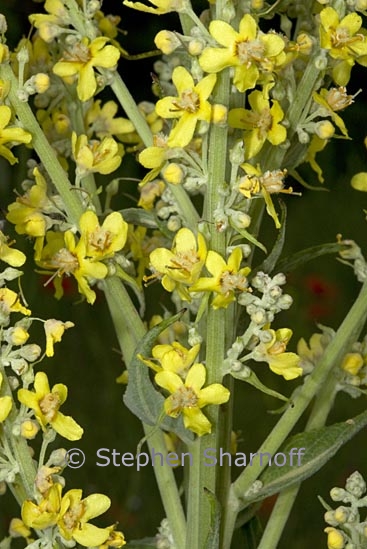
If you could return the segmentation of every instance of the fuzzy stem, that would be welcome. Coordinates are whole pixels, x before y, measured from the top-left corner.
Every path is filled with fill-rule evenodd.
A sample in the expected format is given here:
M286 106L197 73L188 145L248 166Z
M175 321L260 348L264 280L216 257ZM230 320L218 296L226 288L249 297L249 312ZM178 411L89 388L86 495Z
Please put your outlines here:
M206 413L213 427L211 433L198 439L194 444L192 450L196 457L190 470L188 506L188 523L190 527L187 534L187 549L203 547L210 529L210 504L204 489L209 490L212 494L216 494L217 467L206 467L203 453L206 448L218 449L218 440L223 440L220 434L219 414L221 413L219 406L206 408ZM218 231L215 222L215 212L218 206L219 191L223 185L226 175L227 141L227 129L212 124L209 135L209 151L208 170L210 175L204 208L204 216L208 223L210 234L210 248L225 257L226 247L226 234ZM206 348L207 384L218 383L222 382L222 365L225 354L226 336L226 324L227 311L223 308L216 310L209 306L206 322ZM218 77L218 79L212 103L218 102L228 105L229 89L229 74L227 70ZM221 498L225 501L227 496L221 492Z
M296 92L295 96L288 109L286 116L289 126L287 133L287 139L291 141L296 132L297 126L302 120L304 116L308 114L309 106L312 97L312 93L320 76L320 71L315 64L315 57L312 56L305 70ZM280 146L272 146L268 155L263 155L264 159L263 171L278 169L283 167L283 162L288 150Z
M32 134L32 145L48 173L52 181L63 200L70 221L77 226L80 218L83 212L83 208L77 192L71 192L72 187L65 171L60 164L58 159L54 151L48 142L33 113L28 103L20 101L17 94L18 86L17 80L10 66L6 64L0 64L0 79L10 82L10 88L8 97L15 112L23 127Z
M36 473L35 465L31 455L29 447L26 440L21 436L12 434L12 428L17 420L18 413L7 377L5 369L0 361L0 371L3 377L2 382L1 395L6 395L11 397L13 402L12 408L8 417L0 428L0 443L2 438L6 439L5 443L11 452L15 462L19 467L19 472L14 483L10 483L11 490L20 506L26 498L33 498L34 486L34 481Z
M135 308L121 280L116 277L112 277L104 280L103 285L108 305L122 353L125 361L130 361L138 343L146 333L146 329ZM158 467L154 469L164 508L177 549L184 549L185 545L186 527L185 518L177 486L172 467L166 466ZM143 424L145 434L149 448L166 456L167 449L162 431Z
M278 497L260 542L258 549L275 549L277 546L287 522L302 483L298 483L281 492ZM319 393L317 394L311 414L305 428L305 432L315 429L323 427L325 424L330 411L333 405L337 391L336 389L338 381L335 372L335 368L339 368L340 364L336 364L327 381L321 388Z
M367 282L365 282L356 301L351 308L325 352L317 367L307 379L294 399L292 407L288 408L261 446L258 452L263 453L267 452L274 455L291 431L317 392L319 388L323 386L333 366L340 361L347 348L357 340L367 316ZM230 543L237 514L245 506L240 503L246 492L250 488L266 466L256 463L244 470L232 485L229 503L229 514L231 518L227 525L226 540Z

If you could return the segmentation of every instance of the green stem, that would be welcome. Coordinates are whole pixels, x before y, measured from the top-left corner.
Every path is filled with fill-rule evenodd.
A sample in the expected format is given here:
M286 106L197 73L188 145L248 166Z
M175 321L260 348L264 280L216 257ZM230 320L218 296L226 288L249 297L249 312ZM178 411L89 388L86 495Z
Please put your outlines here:
M258 549L275 549L277 546L287 522L301 486L301 482L281 492L278 497L261 539ZM335 374L335 368L339 368L341 364L335 364L334 368L331 372L326 383L321 387L320 391L317 395L315 401L311 414L306 425L305 432L315 429L320 428L324 426L335 399L338 380Z
M335 337L329 345L319 363L310 376L305 380L304 384L295 398L292 407L288 408L257 452L268 452L273 456L291 431L317 392L324 384L333 366L340 362L345 351L351 344L357 340L367 316L367 281L363 286L358 297L337 332ZM245 506L241 503L241 499L259 476L266 465L256 463L244 470L232 485L228 503L229 509L228 513L230 518L226 527L225 538L229 548L237 514Z
M205 489L218 496L217 491L217 476L218 472L216 467L207 467L203 458L205 448L211 448L218 449L219 441L224 439L220 433L220 427L224 425L219 420L220 408L217 406L206 409L206 414L213 427L211 433L195 441L192 450L196 457L190 470L189 482L188 513L188 523L190 527L187 534L187 549L202 548L208 536L210 529L210 505ZM224 232L219 232L216 227L214 214L217 209L220 198L220 190L223 186L226 176L227 142L227 129L212 124L209 134L208 187L204 209L204 216L208 223L210 235L210 249L217 252L224 258L226 251L226 236ZM226 348L226 325L227 311L223 308L215 310L210 306L206 320L206 348L207 384L218 383L222 381L222 366ZM224 71L218 78L212 103L228 104L229 92L229 71ZM221 493L222 505L226 500L227 494Z
M115 95L128 117L133 123L138 134L146 147L152 146L153 142L153 138L151 130L142 113L139 109L135 101L122 79L118 73L113 73L113 78L110 85Z
M116 277L110 277L103 282L103 286L120 347L125 361L130 361L138 343L146 333L145 327L120 279ZM172 467L166 466L157 466L154 470L162 501L177 549L185 549L186 526L184 513ZM143 424L145 434L150 450L161 453L164 457L167 453L167 449L162 431Z
M36 469L26 439L19 435L14 435L12 431L13 427L17 420L18 412L8 380L5 369L0 362L0 371L3 377L2 383L1 394L11 396L13 404L9 415L2 426L3 430L2 434L0 425L0 442L2 437L6 438L6 443L12 454L13 460L19 467L19 472L15 481L10 486L11 490L20 506L26 498L33 498L34 488L34 481L36 474Z
M173 537L176 549L184 549L186 542L186 522L183 508L172 467L166 464L162 466L153 467L159 489L162 501ZM165 443L163 432L154 427L143 424L145 434L149 448L151 452L161 453L166 460L167 452L167 447Z
M317 81L320 76L320 71L315 64L315 56L312 55L299 84L294 98L291 103L286 115L289 126L287 133L287 139L291 141L296 132L297 126L302 120L304 114L308 114L309 106ZM265 163L262 167L263 171L278 169L283 166L284 158L289 150L278 146L272 146L268 155L262 155Z
M28 103L20 101L17 94L18 86L17 80L10 66L5 64L0 64L0 79L10 82L10 89L8 97L14 110L22 125L32 136L32 145L48 173L59 194L62 198L70 221L77 226L83 209L80 198L76 192L71 192L72 187L65 171L60 164L55 152L49 144L32 111Z

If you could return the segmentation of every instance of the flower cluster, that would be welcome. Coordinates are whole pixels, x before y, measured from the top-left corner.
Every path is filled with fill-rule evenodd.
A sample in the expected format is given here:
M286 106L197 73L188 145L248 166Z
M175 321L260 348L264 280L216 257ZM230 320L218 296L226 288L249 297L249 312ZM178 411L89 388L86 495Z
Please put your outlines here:
M350 545L363 547L366 542L367 534L367 522L361 518L360 513L361 508L367 506L366 489L366 484L361 474L357 470L346 479L345 488L334 487L330 492L331 499L342 504L333 511L329 506L324 516L326 522L329 526L324 530L327 535L327 545L328 549L341 549L346 548Z
M353 398L357 398L365 393L367 382L367 364L366 360L367 352L367 337L364 337L362 341L356 341L348 351L344 355L338 367L334 371L337 381L336 391L343 391ZM303 337L298 343L297 351L301 359L300 365L305 374L310 374L322 357L327 347L336 335L333 329L320 325L321 333L314 333L307 344Z
M168 416L176 418L182 414L185 427L200 436L211 432L212 426L210 422L200 409L208 405L219 405L228 401L231 393L222 384L216 383L204 387L206 379L206 369L204 365L195 361L200 349L200 343L190 349L186 348L178 342L173 342L172 345L157 345L152 350L153 360L140 357L142 361L157 372L154 378L157 385L166 390L169 394L164 403L164 410Z
M287 381L311 375L336 332L327 328L298 344L297 353L289 349L293 331L276 325L276 316L290 307L293 299L283 291L288 268L277 267L285 238L286 205L278 197L295 193L286 178L307 186L298 169L307 162L323 183L318 157L332 138L350 139L342 113L356 98L347 89L355 63L367 67L367 30L362 27L365 0L311 2L309 10L299 1L265 3L261 0L218 3L198 17L187 0L150 0L150 5L124 0L125 6L152 14L180 13L184 33L161 30L154 39L164 56L153 64L152 91L157 100L135 103L118 71L120 56L130 57L120 43L120 17L103 13L101 1L45 0L44 12L29 16L33 30L11 53L6 43L6 20L0 15L0 153L11 165L17 161L12 148L25 144L30 151L25 178L5 215L17 234L33 240L36 270L54 285L56 299L63 296L65 278L72 277L87 304L95 304L98 288L104 291L129 375L118 379L128 383L125 402L147 426L156 422L153 433L163 448L160 420L172 425L180 444L207 435L230 446L224 430L231 417L224 405L233 396L222 379L228 374L274 396L280 395L262 384L256 374L259 362L267 364L271 372ZM9 483L21 505L21 518L11 521L10 537L24 537L29 547L55 546L123 547L125 537L112 526L103 529L88 522L110 508L109 497L97 493L83 498L81 489L64 490L65 450L56 450L45 463L48 445L59 435L70 441L80 440L84 429L62 410L69 391L63 383L50 384L47 372L34 370L38 361L54 356L54 348L74 322L34 318L21 292L7 286L20 276L26 257L0 232L0 259L8 265L0 276L0 482ZM188 478L187 516L195 526L184 534L184 511L165 509L171 520L162 523L157 543L184 546L200 547L216 536L209 529L208 512L201 528L199 524L208 495L219 509L228 498L226 483L194 470ZM366 488L356 474L334 499L352 503L352 510L341 508L328 514L328 547L333 548L362 543L365 529L357 511ZM349 342L341 362L333 370L336 391L344 390L354 398L364 393L367 382L367 340ZM367 279L366 261L356 243L343 240L340 258L353 267L359 281ZM234 489L227 516L223 514L223 545L230 546L231 529L243 502ZM278 232L271 250L259 226L266 211ZM34 322L43 324L45 346L29 343ZM172 490L164 502L181 501L166 475L163 490ZM42 439L39 461L28 452L34 438ZM145 315L146 299L159 305L150 323ZM158 402L161 417L147 417L145 397L151 411ZM352 184L362 190L366 174L357 174ZM150 283L157 281L158 299L150 299ZM155 325L163 315L168 328L160 332ZM130 366L139 358L139 374ZM209 493L217 484L224 493ZM176 310L179 321L168 323ZM148 339L152 357L145 357Z
M66 542L76 542L85 547L97 546L104 547L122 547L125 543L124 535L113 526L100 528L88 523L91 519L105 512L110 506L109 498L101 494L92 494L82 500L82 490L72 489L61 496L65 481L60 473L65 466L65 450L60 449L52 452L47 464L42 464L49 444L57 434L71 441L79 440L83 434L83 429L72 417L64 415L60 410L67 397L68 389L63 383L57 383L51 389L47 374L41 370L34 374L35 363L45 357L53 357L55 343L60 342L65 331L74 326L73 322L50 319L43 322L32 317L29 309L23 305L20 296L4 284L23 274L13 268L7 268L3 274L0 291L0 312L1 334L0 361L0 426L2 434L0 441L0 482L9 484L22 503L21 519L12 519L9 530L10 538L21 537L25 539L28 547L33 542L32 529L36 530L38 539L52 544L58 539ZM95 255L104 257L113 254L113 242L108 240L93 213L83 219L83 228L88 238L87 242ZM14 267L21 267L26 259L23 253L9 246L7 237L1 232L0 259ZM32 324L37 321L43 323L46 342L46 348L43 354L40 345L28 343ZM43 441L40 461L36 468L33 461L34 449L27 445L41 432ZM27 479L28 497L24 498L24 487L19 484L19 478ZM15 448L23 448L21 460L15 452ZM13 321L13 315L22 316L20 320ZM96 235L96 226L102 234ZM28 489L34 485L31 496ZM28 389L32 383L34 389Z

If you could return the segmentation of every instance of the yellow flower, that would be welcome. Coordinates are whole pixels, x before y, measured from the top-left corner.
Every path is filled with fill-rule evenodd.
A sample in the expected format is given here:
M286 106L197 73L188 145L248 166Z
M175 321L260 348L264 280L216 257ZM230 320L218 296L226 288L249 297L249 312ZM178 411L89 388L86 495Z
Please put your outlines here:
M126 543L125 538L122 532L118 531L115 530L115 526L114 525L106 528L109 532L109 536L106 541L102 544L100 545L98 549L120 548L123 547Z
M90 130L96 134L98 138L101 138L113 135L129 133L135 130L133 123L129 120L121 117L115 118L118 108L117 102L111 101L106 102L101 108L101 100L96 100L86 114L86 122Z
M83 429L70 416L66 416L59 411L60 406L64 403L67 397L67 387L62 384L55 384L51 391L47 376L44 372L38 372L35 377L34 384L35 391L31 391L27 389L18 389L18 400L27 407L33 409L35 416L44 431L48 424L59 434L65 438L72 441L81 439L83 433Z
M110 528L99 528L89 523L88 521L102 514L109 508L111 503L109 498L102 494L91 494L82 500L82 490L78 489L71 489L62 498L57 524L62 536L68 541L73 540L85 547L93 547L105 543L110 535Z
M47 195L47 184L45 178L36 167L33 171L36 183L22 196L17 198L16 201L8 206L8 212L6 216L7 220L16 225L15 229L18 234L26 234L33 237L43 237L48 227L52 223L46 214L58 211Z
M30 316L31 312L30 310L21 305L19 297L15 292L9 289L5 288L0 288L0 316L9 316L11 312L19 312L26 316Z
M311 168L315 171L318 177L318 179L322 184L324 181L323 172L321 167L316 160L316 155L324 149L328 143L328 139L323 139L317 135L315 133L312 137L310 144L308 148L306 157L304 161L309 163Z
M139 358L156 372L165 371L171 371L185 378L186 373L197 357L200 349L200 344L196 344L189 350L175 340L172 344L160 344L153 347L152 352L153 360L147 359L140 356Z
M13 154L9 148L4 145L10 143L10 145L23 143L27 144L31 142L32 138L31 134L18 126L8 126L11 119L12 113L11 109L6 105L0 105L0 156L3 156L12 165L18 162L17 158Z
M313 91L313 98L316 103L322 106L327 114L331 117L333 121L345 137L348 137L348 132L343 120L336 112L342 110L353 103L353 96L347 95L345 87L341 86L338 88L332 88L328 90L324 88L321 89L319 93Z
M256 167L248 163L241 165L241 166L247 174L240 179L238 189L245 197L249 199L253 196L262 195L265 201L268 214L273 218L276 228L280 228L281 225L276 212L272 201L271 194L280 193L293 193L293 188L284 189L284 179L286 175L286 170L275 170L262 173L259 167Z
M0 230L0 259L13 267L18 267L23 265L26 261L26 257L24 253L18 250L11 248L12 242L9 243L8 238Z
M148 6L140 2L135 2L128 0L124 0L123 3L125 6L141 11L148 13L152 13L158 15L164 14L172 12L184 12L188 7L188 3L184 0L149 0L151 4L156 7Z
M81 238L85 241L86 247L86 256L98 259L108 258L113 256L117 252L121 250L125 245L127 237L128 225L124 220L122 216L119 212L114 212L108 215L100 227L97 215L92 211L87 211L81 217L79 223L81 234Z
M139 153L139 162L146 168L150 169L138 186L142 187L154 179L160 174L161 170L168 160L177 156L177 149L170 148L167 143L167 137L160 133L153 136L153 145L144 149L144 150Z
M54 343L60 342L65 331L66 330L72 327L74 327L74 323L69 321L63 322L59 320L53 319L48 319L44 324L44 328L46 336L46 356L50 357L54 356Z
M108 269L106 265L99 261L86 257L86 240L81 238L77 244L74 234L69 230L64 233L58 233L48 232L46 235L47 243L43 250L40 258L37 262L42 268L56 270L57 279L53 278L56 289L56 298L60 298L62 295L61 279L63 275L73 275L77 282L79 292L86 296L88 303L94 304L96 296L95 292L90 288L88 280L99 279L104 279L108 273Z
M8 416L11 410L12 406L12 397L8 395L6 395L0 397L0 423L2 423ZM3 376L1 372L0 373L0 391L2 384L3 380Z
M98 23L98 27L101 32L102 36L107 36L112 39L117 37L120 30L118 26L121 21L121 17L116 15L105 15L102 11L98 10L94 16L95 21Z
M120 51L114 46L110 45L106 45L109 39L103 36L95 38L90 44L87 38L83 38L75 43L69 50L65 51L62 59L55 64L53 68L53 72L60 77L65 78L72 76L78 76L77 92L78 96L81 101L86 101L92 98L96 91L97 85L94 68L114 69L120 57Z
M46 42L50 42L63 31L63 27L69 26L70 20L69 13L64 4L61 0L46 0L44 8L47 14L33 14L28 17L33 26L38 29L40 37Z
M62 487L60 483L55 483L50 488L40 502L36 504L30 500L25 500L22 506L21 514L24 524L28 527L42 530L56 524L60 508Z
M337 11L330 6L323 9L320 14L320 44L323 49L329 50L329 55L337 61L332 70L332 75L335 82L340 86L345 86L348 82L350 78L351 69L356 61L364 66L367 66L367 49L366 30L362 28L362 17L354 12L348 14L340 21Z
M211 105L207 100L212 92L216 82L216 75L209 75L205 77L196 85L190 73L184 67L180 66L174 69L172 76L173 82L178 92L178 97L168 96L158 101L156 105L156 111L158 115L164 118L181 118L171 131L167 143L171 147L184 147L189 144L194 134L198 120L210 122L211 116Z
M286 58L284 51L285 43L282 37L272 32L265 34L259 30L255 19L250 14L245 14L239 23L239 29L238 33L227 22L216 20L211 22L209 26L209 32L223 48L211 47L205 48L199 59L200 65L205 72L216 73L227 67L235 67L234 84L239 91L243 92L249 89L254 88L262 73L272 73Z
M114 171L120 166L124 152L123 145L119 144L111 137L104 137L101 141L97 140L89 140L85 133L79 136L73 131L72 138L72 154L77 166L77 173L79 177L83 177L90 173L108 174Z
M179 375L171 371L161 371L155 375L155 380L158 385L172 394L165 400L164 407L166 414L172 417L177 417L182 413L185 427L191 430L200 436L211 432L211 424L200 409L210 404L220 405L228 401L230 396L229 390L219 383L212 384L204 388L202 388L205 383L206 377L206 371L205 366L199 363L195 363L190 369L184 383Z
M271 340L266 343L260 343L255 350L253 358L257 361L263 361L267 362L271 370L278 375L282 375L287 380L292 380L302 375L303 371L299 365L300 361L300 357L295 353L285 351L287 345L292 335L292 331L286 328L275 330L267 330L271 336Z
M176 233L171 251L165 248L156 248L150 255L150 263L154 273L153 277L162 277L161 281L164 288L170 292L177 289L181 298L185 300L190 300L190 296L186 288L191 285L198 279L205 261L207 251L205 240L201 233L198 233L197 242L193 232L186 228L182 228Z
M235 248L230 255L227 264L220 254L211 250L208 252L205 265L212 277L201 277L195 284L191 286L190 291L194 292L209 291L217 294L212 303L214 310L222 307L226 308L229 304L235 300L235 291L243 292L248 290L248 283L247 276L250 271L250 267L239 268L242 260L242 252L240 248Z
M229 113L228 121L231 126L235 128L244 129L245 158L248 159L259 153L267 139L274 146L284 143L287 135L286 128L280 124L284 117L283 111L278 101L272 99L272 105L271 107L267 90L263 92L256 90L250 94L248 99L252 110L248 110L241 108L232 109Z

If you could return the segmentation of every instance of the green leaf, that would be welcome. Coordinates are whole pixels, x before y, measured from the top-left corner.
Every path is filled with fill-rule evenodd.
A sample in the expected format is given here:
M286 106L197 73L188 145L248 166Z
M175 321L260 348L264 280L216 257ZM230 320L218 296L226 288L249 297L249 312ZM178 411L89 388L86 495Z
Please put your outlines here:
M150 212L141 208L125 208L127 209L120 210L120 212L126 222L129 223L153 229L157 229L157 224L155 216Z
M260 242L251 234L247 231L248 230L238 228L231 224L240 235L245 238L251 243L255 246L259 247L265 253L267 253L267 250L265 246ZM235 240L235 239L236 238L232 239Z
M253 386L257 389L266 394L289 403L289 399L276 391L271 389L267 387L261 382L253 371L250 372L252 373L248 376L241 375L241 372L231 371L230 373L234 378L239 379L248 383Z
M329 189L328 189L324 187L317 186L313 186L307 183L300 175L296 170L289 170L289 175L291 176L299 183L304 187L313 191L324 191L329 192Z
M160 323L152 328L142 339L135 350L131 362L127 365L128 375L128 385L123 398L125 404L140 420L148 425L155 426L178 435L184 442L189 443L194 439L194 435L184 427L182 418L172 418L165 415L163 411L164 399L163 395L155 389L149 375L149 367L140 360L138 356L150 357L157 338L162 331L181 318L186 310L184 310L170 318L164 320Z
M262 263L259 267L252 271L252 276L254 276L257 272L262 271L266 273L270 273L273 271L276 264L282 252L284 245L285 239L286 219L287 215L286 206L283 201L279 200L279 203L282 211L281 220L281 226L275 243L270 253L266 259Z
M345 249L347 249L347 246L342 244L336 243L328 243L320 245L311 247L303 250L283 259L276 265L274 270L278 272L287 272L291 271L320 256L331 254L336 254Z
M367 425L367 410L354 418L344 422L298 434L290 438L277 454L282 454L282 462L286 456L285 466L278 466L274 463L268 466L259 479L263 484L260 490L245 497L244 501L250 503L264 499L308 478L319 470L325 463L331 459L342 446L363 428ZM299 460L296 451L304 448L304 453ZM291 449L295 449L292 461L290 455ZM264 459L268 459L268 455L263 455Z

